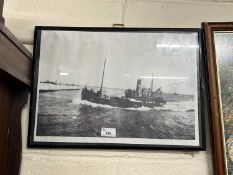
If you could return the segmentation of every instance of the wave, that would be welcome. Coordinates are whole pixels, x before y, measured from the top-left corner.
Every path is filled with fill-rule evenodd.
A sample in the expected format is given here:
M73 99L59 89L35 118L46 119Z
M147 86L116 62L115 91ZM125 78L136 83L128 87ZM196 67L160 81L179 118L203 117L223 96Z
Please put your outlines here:
M90 102L86 100L82 100L78 98L76 99L74 99L73 102L75 104L85 105L94 107L95 108L99 107L106 108L117 108L119 107L115 107L108 105L99 104Z
M155 109L162 110L172 111L183 112L189 112L194 111L195 107L194 108L194 104L195 106L194 101L184 101L180 102L168 102L163 106L159 107L155 107Z
M141 111L158 110L169 111L186 112L190 112L194 111L195 107L194 106L194 101L184 101L182 102L167 102L164 106L151 108L142 106L143 107L133 108L125 108L123 109L130 110ZM94 103L84 100L79 99L81 98L77 98L73 100L73 103L76 104L91 106L95 108L99 107L112 109L116 109L119 107L115 107L108 105Z
M82 105L93 106L91 107L95 108L99 107L112 109L116 109L119 107L115 107L108 105L99 104L90 102L86 100L82 100L78 98L76 99L74 99L73 102L74 104L78 104ZM143 107L135 108L123 108L129 110L145 111L152 110L153 108L144 107L143 105Z
M156 108L152 108L141 106L143 107L133 108L124 108L124 109L138 111L148 111L153 110Z

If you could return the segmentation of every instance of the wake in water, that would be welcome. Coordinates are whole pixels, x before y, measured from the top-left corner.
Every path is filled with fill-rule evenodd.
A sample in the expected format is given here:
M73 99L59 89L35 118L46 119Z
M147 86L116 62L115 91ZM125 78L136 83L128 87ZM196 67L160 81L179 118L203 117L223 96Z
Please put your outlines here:
M184 101L182 102L167 102L164 106L151 108L142 106L143 107L133 108L123 108L127 110L144 111L157 110L170 111L185 112L189 112L194 111L195 107L194 106L194 101ZM80 98L77 98L73 99L73 104L85 105L90 106L94 108L100 107L103 108L116 109L120 107L115 107L108 105L99 104L90 102L85 100L81 100Z
M184 101L182 102L168 102L163 106L159 107L155 107L155 109L162 110L172 111L183 112L187 112L194 111L195 108L194 101Z
M86 100L82 100L79 98L75 98L77 99L73 99L73 103L76 104L84 105L91 106L94 108L100 107L105 108L111 108L109 109L113 108L111 109L117 108L119 107L113 107L109 105L105 105L101 104L93 103Z

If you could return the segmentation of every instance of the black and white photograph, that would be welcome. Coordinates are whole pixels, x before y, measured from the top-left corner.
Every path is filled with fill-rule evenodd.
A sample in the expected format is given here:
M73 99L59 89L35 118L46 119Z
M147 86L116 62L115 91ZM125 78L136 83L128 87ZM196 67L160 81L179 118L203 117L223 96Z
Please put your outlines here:
M201 114L200 82L201 38L199 29L153 29L138 29L90 28L46 27L36 27L35 33L34 58L34 70L33 95L31 101L29 137L29 145L65 146L69 145L74 146L84 145L89 146L103 146L167 148L190 148L197 149L203 147L202 118Z

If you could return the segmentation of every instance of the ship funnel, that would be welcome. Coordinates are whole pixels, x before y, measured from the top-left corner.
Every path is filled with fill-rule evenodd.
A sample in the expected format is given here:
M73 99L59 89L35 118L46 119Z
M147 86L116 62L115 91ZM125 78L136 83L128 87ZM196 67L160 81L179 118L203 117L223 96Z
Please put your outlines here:
M136 97L140 97L141 95L141 79L139 79L137 80L136 91Z

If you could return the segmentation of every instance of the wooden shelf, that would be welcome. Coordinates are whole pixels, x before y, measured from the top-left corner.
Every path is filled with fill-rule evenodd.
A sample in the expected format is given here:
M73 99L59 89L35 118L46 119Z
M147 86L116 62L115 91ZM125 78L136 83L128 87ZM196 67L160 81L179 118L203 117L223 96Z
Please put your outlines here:
M32 56L30 53L3 24L4 19L1 15L2 11L3 0L0 0L0 66L0 175L18 175L20 171L20 167L22 147L21 120L21 111L24 104L26 103L28 95L32 80Z

